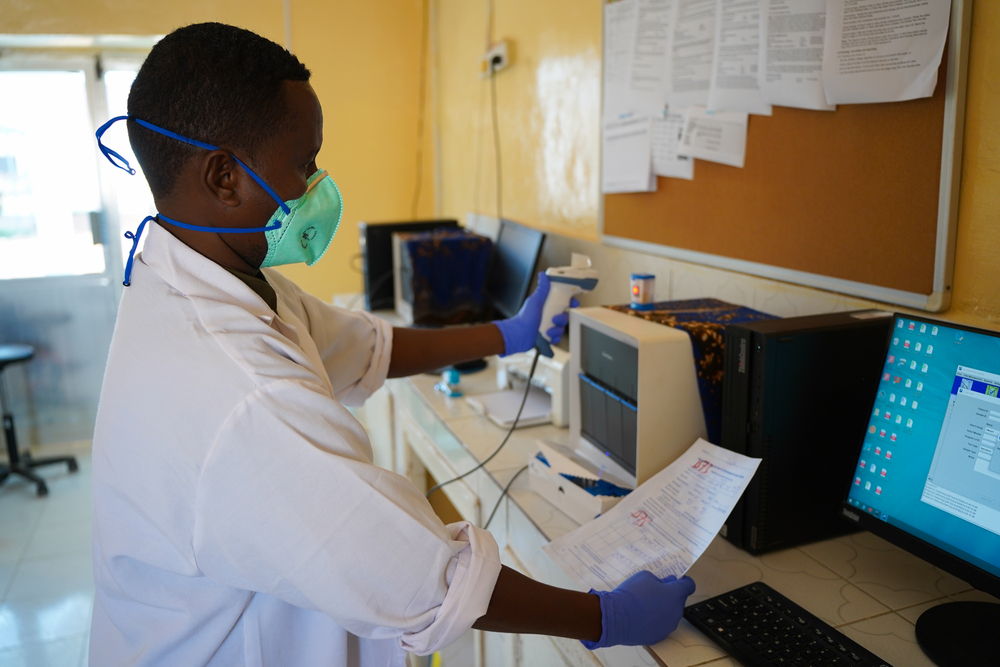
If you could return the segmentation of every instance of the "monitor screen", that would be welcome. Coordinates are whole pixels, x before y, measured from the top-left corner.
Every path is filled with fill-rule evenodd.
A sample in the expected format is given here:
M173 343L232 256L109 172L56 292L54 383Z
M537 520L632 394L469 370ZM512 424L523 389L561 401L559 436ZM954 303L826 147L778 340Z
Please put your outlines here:
M528 294L545 237L543 232L502 219L494 248L492 264L487 283L487 289L491 305L504 317L510 317L517 313Z
M844 510L860 510L862 525L891 539L895 530L905 533L903 545L982 588L1000 589L1000 452L1000 334L896 314L878 388Z
M392 234L399 232L412 232L427 231L443 227L458 228L458 221L449 219L427 220L382 222L359 222L359 237L361 248L366 306L369 311L394 308L395 304L392 247Z

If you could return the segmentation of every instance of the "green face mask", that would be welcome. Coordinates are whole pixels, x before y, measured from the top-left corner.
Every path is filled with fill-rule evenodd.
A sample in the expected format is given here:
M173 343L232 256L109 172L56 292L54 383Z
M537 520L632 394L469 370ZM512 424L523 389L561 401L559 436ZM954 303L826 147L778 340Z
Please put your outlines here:
M284 202L287 212L280 205L266 225L265 237L269 249L260 267L270 267L303 262L311 266L319 260L329 247L339 226L343 211L341 194L338 187L325 170L319 170L308 179L306 192L297 199Z
M325 170L319 170L309 177L305 194L287 203L257 174L247 164L234 154L230 154L234 161L249 174L258 185L279 205L265 227L244 228L212 227L192 224L173 219L160 213L144 218L135 232L126 232L125 236L133 242L126 264L124 285L128 286L139 240L147 221L161 221L191 230L218 233L251 233L264 232L268 248L261 268L304 262L309 265L315 264L330 246L342 216L342 198L338 187ZM95 132L99 148L112 164L132 175L136 173L125 158L102 143L102 136L114 123L130 118L144 128L188 144L208 150L220 150L217 146L181 135L138 118L126 116L118 116L106 122Z

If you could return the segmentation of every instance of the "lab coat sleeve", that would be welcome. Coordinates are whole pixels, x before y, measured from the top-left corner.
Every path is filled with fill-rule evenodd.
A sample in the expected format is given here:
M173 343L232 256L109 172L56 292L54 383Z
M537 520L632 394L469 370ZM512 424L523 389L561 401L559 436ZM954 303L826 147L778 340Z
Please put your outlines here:
M500 568L497 545L489 533L466 523L443 525L419 490L408 479L374 466L366 461L367 439L361 426L315 382L281 379L258 389L234 410L213 443L201 473L195 505L194 549L198 567L207 577L228 586L268 594L300 607L321 611L354 635L375 638L395 637L408 650L426 655L454 641L486 612Z
M306 324L318 350L337 397L344 405L359 406L384 383L388 373L392 348L392 327L387 322L364 311L340 308L327 303L305 292L278 272L267 270L267 279Z

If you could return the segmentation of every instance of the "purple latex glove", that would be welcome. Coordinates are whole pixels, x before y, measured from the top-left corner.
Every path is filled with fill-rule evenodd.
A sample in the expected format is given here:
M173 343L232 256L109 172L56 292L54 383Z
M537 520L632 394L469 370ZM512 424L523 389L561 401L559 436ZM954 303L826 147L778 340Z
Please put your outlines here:
M599 596L602 615L602 634L598 642L583 641L584 646L591 650L618 645L653 645L665 639L678 625L683 615L686 598L695 591L695 582L688 576L678 579L671 575L661 580L649 571L640 571L629 578L612 591L589 591Z
M535 346L542 312L549 292L550 282L549 278L543 271L537 275L537 285L535 290L525 301L518 313L510 318L493 322L501 332L505 346L502 356L530 350ZM552 317L552 326L545 331L552 344L559 343L568 323L569 315L564 311ZM577 299L572 298L569 307L576 307L580 304Z

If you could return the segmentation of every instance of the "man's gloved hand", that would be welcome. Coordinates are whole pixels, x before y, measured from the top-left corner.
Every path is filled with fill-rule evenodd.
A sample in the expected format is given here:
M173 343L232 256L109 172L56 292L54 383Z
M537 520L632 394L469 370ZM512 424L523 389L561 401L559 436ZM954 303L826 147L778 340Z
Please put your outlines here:
M493 321L501 332L505 346L502 356L530 350L535 346L539 328L541 316L550 287L550 278L543 272L539 272L537 279L537 288L526 300L517 314L509 319ZM552 325L545 332L553 344L558 343L564 332L569 319L568 313L562 312L552 317ZM579 303L574 297L570 303L570 307L577 307Z
M676 628L683 615L686 598L695 591L695 582L687 575L678 580L672 575L661 580L649 571L640 571L629 578L612 591L589 591L599 596L602 615L602 634L598 642L583 641L584 645L590 650L618 645L651 645L663 640Z

